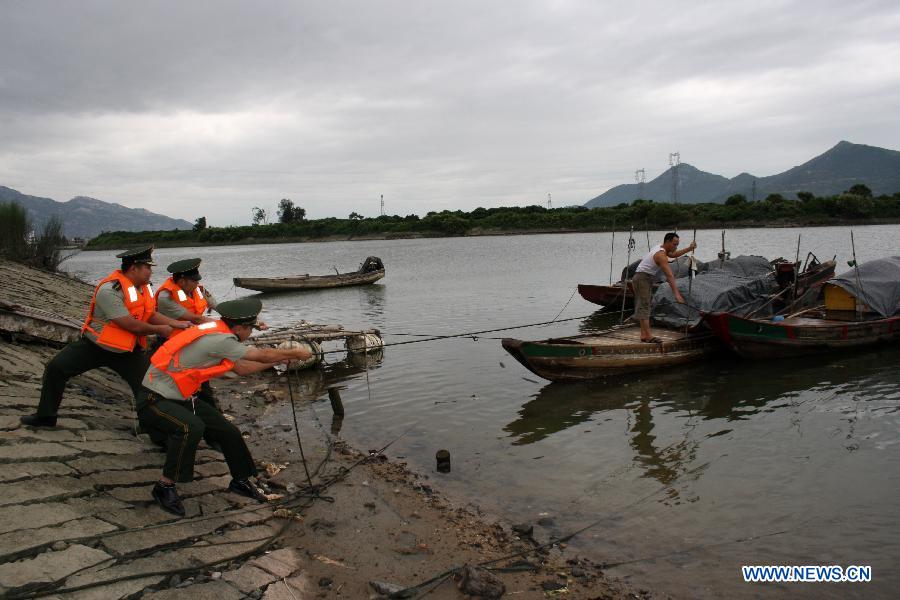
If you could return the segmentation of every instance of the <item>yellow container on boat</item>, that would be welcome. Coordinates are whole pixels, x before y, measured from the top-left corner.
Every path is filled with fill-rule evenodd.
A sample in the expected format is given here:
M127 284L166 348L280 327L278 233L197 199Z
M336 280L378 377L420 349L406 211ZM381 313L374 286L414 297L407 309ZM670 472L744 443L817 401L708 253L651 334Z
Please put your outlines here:
M825 296L825 309L831 311L857 311L857 298L842 288L833 284L825 284L824 288ZM870 308L866 305L861 303L859 309L863 312L869 312Z

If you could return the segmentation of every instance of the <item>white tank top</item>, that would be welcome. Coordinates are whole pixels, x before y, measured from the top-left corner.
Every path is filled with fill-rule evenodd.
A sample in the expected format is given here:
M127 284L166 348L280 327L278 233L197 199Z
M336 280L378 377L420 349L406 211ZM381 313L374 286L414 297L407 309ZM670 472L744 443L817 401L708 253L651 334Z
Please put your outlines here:
M641 273L646 273L654 277L657 276L661 269L654 259L655 254L661 251L665 252L665 251L662 245L658 245L648 253L642 260L635 271Z

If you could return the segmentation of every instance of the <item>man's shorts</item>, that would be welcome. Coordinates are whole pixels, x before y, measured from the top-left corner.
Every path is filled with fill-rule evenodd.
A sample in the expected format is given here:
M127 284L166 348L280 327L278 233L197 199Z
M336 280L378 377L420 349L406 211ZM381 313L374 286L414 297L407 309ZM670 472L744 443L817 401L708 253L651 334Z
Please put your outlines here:
M650 310L651 306L653 277L646 273L640 272L635 274L632 283L634 291L635 306L634 317L637 320L646 320L650 318Z

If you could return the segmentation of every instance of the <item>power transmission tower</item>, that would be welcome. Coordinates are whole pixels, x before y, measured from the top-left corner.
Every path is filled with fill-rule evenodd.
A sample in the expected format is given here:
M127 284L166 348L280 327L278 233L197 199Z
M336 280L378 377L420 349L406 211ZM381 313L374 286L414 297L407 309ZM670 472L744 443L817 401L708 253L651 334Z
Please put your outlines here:
M635 171L635 181L637 185L637 199L644 199L645 169L641 168Z
M380 198L380 213L383 217L385 213L384 210L385 205L384 204L384 200L383 193Z
M677 151L669 154L669 162L672 172L672 190L671 197L672 203L677 204L678 202L678 189L679 185L678 170L680 163L680 152Z
M548 196L547 207L548 210L552 209L552 200L551 193L548 192Z
M755 178L752 182L751 195L752 201L755 202L756 200L756 181Z

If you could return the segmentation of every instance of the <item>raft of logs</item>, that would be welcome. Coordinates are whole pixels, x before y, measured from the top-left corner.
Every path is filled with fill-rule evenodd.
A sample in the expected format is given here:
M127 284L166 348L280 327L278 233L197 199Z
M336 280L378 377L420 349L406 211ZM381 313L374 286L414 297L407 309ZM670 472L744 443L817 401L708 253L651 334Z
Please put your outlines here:
M384 344L378 329L353 330L345 330L341 324L315 324L302 321L290 326L268 330L252 337L247 341L250 345L261 347L276 347L281 348L306 347L313 356L305 362L294 361L288 367L292 369L300 369L313 366L321 362L324 356L322 346L324 342L343 341L346 349L350 355L380 355Z

